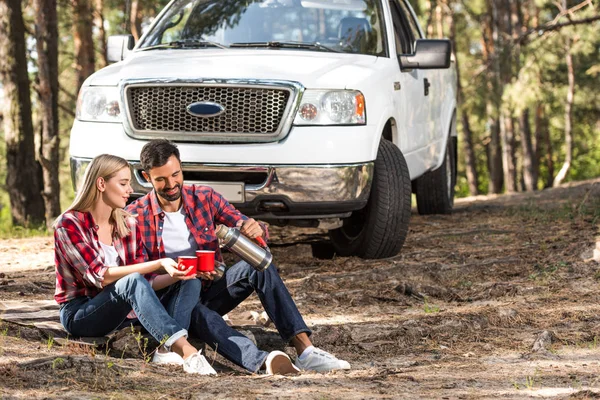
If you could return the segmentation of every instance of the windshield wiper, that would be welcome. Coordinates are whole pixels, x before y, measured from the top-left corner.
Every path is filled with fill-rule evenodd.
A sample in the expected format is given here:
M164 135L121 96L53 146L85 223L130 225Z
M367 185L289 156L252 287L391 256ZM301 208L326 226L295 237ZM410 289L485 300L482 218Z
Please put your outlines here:
M219 43L210 41L194 40L180 40L167 43L163 43L147 47L140 49L140 51L150 50L157 49L173 49L188 48L211 47L215 47L219 48L226 49L227 47Z
M230 48L241 47L247 48L254 47L284 48L311 49L324 50L326 51L340 53L341 51L336 50L316 42L308 43L310 42L284 41L269 41L267 42L256 42L238 43L234 43L230 44Z

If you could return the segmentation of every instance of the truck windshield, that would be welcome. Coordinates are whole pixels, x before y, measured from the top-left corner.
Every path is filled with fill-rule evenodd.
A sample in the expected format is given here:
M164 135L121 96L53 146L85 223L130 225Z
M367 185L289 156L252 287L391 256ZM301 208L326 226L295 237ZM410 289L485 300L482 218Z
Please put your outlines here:
M139 49L158 49L171 48L180 49L192 47L202 48L219 47L246 48L291 49L303 51L333 51L381 56L386 55L386 47L381 6L379 0L261 0L257 1L221 0L176 0L171 3L140 44ZM210 43L212 46L174 46L173 43Z

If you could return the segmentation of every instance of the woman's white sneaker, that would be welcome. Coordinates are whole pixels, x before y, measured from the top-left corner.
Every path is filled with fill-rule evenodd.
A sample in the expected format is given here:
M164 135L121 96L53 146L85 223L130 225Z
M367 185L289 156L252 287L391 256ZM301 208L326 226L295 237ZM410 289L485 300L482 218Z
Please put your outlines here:
M162 353L157 350L154 354L152 359L152 363L163 364L167 364L182 365L184 364L184 360L181 356L174 352L166 352Z
M217 375L216 371L212 367L201 353L201 350L196 353L190 356L184 360L183 367L184 371L188 373L206 375Z
M342 369L346 370L351 368L348 362L337 358L331 354L316 347L301 361L299 356L296 360L295 365L302 370L310 370L318 372L325 372Z

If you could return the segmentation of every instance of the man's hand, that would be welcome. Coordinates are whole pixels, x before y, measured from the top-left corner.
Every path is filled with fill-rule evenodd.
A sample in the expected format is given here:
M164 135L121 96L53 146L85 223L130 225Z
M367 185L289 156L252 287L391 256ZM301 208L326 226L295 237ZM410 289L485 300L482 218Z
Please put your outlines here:
M246 236L253 239L259 237L261 237L265 234L261 226L257 221L252 218L248 218L250 219L244 221L242 220L238 221L237 225L240 229L240 232Z
M201 279L204 280L214 280L217 274L217 272L213 270L214 271L206 272L197 272L196 277Z

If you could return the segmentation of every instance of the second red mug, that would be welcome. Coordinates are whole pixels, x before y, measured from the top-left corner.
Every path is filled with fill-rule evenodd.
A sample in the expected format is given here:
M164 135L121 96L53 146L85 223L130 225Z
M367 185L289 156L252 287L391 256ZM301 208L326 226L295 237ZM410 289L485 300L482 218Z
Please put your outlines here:
M214 271L215 259L215 251L209 250L197 250L196 254L198 262L198 272L209 272Z

